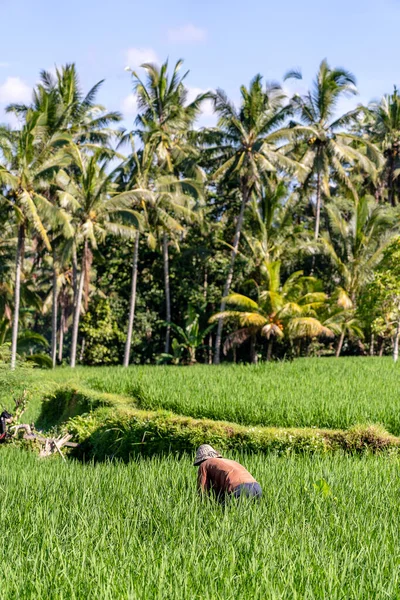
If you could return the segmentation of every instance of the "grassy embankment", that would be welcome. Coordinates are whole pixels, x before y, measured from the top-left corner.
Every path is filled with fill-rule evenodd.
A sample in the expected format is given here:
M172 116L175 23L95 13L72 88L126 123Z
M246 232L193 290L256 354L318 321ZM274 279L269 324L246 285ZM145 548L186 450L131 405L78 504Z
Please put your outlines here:
M148 454L159 452L189 450L204 441L226 448L237 448L250 451L310 451L379 449L398 446L399 440L393 437L400 434L400 412L398 408L398 392L400 380L400 368L387 359L356 359L334 360L303 359L296 362L253 366L223 366L219 368L202 366L192 368L150 367L78 369L59 369L47 372L33 370L23 373L7 374L7 384L2 386L1 399L7 399L27 388L32 396L28 417L35 419L42 428L64 423L80 442L86 440L83 448L87 456L117 456L126 459L135 453ZM44 397L50 398L42 408L41 403Z

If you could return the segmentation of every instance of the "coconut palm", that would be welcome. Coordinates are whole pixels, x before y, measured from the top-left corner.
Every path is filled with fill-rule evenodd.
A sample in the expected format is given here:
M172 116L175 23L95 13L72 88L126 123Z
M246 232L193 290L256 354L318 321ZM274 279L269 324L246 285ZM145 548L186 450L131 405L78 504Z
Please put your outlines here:
M321 205L323 196L329 198L331 194L330 187L332 181L338 181L349 189L356 196L356 190L348 167L355 164L374 177L375 173L374 161L378 165L380 161L379 151L365 139L346 131L349 125L353 124L360 113L360 108L338 116L337 109L339 101L344 97L357 94L356 80L353 74L342 68L331 68L324 59L321 63L312 88L305 96L295 95L292 100L292 106L301 119L301 124L295 124L292 130L292 137L301 142L297 149L300 162L310 170L303 184L305 193L314 186L316 198L314 238L318 240L320 229ZM303 75L298 71L290 71L284 79L301 79ZM366 150L371 156L371 160L367 155ZM290 131L285 133L290 137Z
M394 215L390 209L384 209L377 204L372 197L364 196L356 202L345 203L344 207L340 209L337 202L329 204L326 209L328 218L328 230L320 236L320 248L331 260L336 272L334 282L341 287L355 309L357 305L357 301L364 286L371 280L374 270L381 261L385 250L393 240L398 233Z
M170 342L171 304L169 270L169 247L172 242L179 251L179 241L185 232L185 223L201 219L202 183L192 179L180 179L170 175L161 175L157 177L157 170L150 178L150 174L148 170L142 171L136 183L137 188L121 194L122 198L128 198L140 203L143 212L144 228L147 233L147 241L150 247L155 248L160 245L162 250L164 273L164 280L167 326L165 344L165 353L169 354Z
M116 186L113 180L114 173L108 170L109 163L114 154L100 149L89 155L77 145L70 145L69 152L74 168L70 175L63 170L57 177L57 183L62 190L58 193L60 205L71 213L74 226L76 243L83 243L82 260L77 294L74 311L70 366L75 368L79 322L82 305L83 292L85 287L85 302L87 303L91 261L92 257L91 249L97 249L97 240L104 240L107 235L115 235L134 239L139 221L137 213L131 208L131 202L129 198L116 193Z
M116 132L110 128L121 120L121 115L117 112L106 112L103 106L96 104L96 97L104 81L99 82L84 96L79 80L75 65L67 64L60 69L56 68L55 74L45 71L41 72L40 81L34 89L31 105L12 104L7 107L7 111L25 118L29 110L33 110L45 118L48 135L56 136L58 134L68 133L72 140L80 144L90 145L95 144L108 147ZM58 277L58 251L56 246L53 242L53 285L52 328L52 347L51 351L53 363L55 366L57 346L57 327L58 287L54 284ZM77 277L76 248L71 247L71 256L74 266L73 284L75 295L77 290L76 277ZM56 205L56 189L54 185L49 191L48 196L52 203ZM47 232L50 242L55 237L61 242L59 231Z
M389 203L394 206L399 203L400 185L399 174L400 176L400 99L397 88L395 86L393 94L384 95L380 102L375 102L370 104L369 109L361 125L369 140L378 146L382 152L384 158L382 167L379 174L379 179L376 191L376 195L377 199L386 197Z
M214 159L219 166L213 176L216 181L231 181L239 189L241 197L241 207L237 217L235 233L232 246L230 265L222 296L227 297L232 282L234 265L238 251L245 210L253 194L260 194L263 181L267 173L274 173L281 170L304 175L306 170L282 152L279 145L283 137L281 133L283 124L290 113L290 107L284 104L285 96L279 86L274 84L262 86L262 76L256 75L248 88L241 86L241 105L237 109L224 92L219 89L213 96L215 110L219 117L218 128L213 134L216 144L213 149ZM219 364L223 319L218 322L215 346L214 363ZM225 310L225 300L221 301L220 313Z
M251 251L254 263L257 268L266 262L275 262L284 258L288 262L298 253L299 243L304 231L303 225L295 223L296 213L301 207L301 201L296 193L290 193L288 181L271 176L262 187L258 198L252 197L251 204L250 223L248 229L244 231L244 237Z
M32 103L28 105L18 104L10 104L6 110L24 118L29 110L46 114L47 129L52 133L61 132L68 132L75 142L81 144L94 144L108 146L117 132L111 127L121 121L122 116L119 112L108 111L100 104L96 103L96 98L104 81L99 81L84 95L75 64L68 64L56 69L54 74L48 71L41 71L39 82L33 91Z
M132 71L134 92L137 98L139 112L136 118L137 134L144 145L149 147L156 157L159 168L165 172L177 175L182 162L190 156L194 159L198 156L198 151L191 142L190 133L194 123L201 110L202 102L207 98L209 94L199 94L193 101L188 103L188 91L184 83L189 72L179 75L184 61L178 60L170 76L168 72L168 60L160 67L154 64L147 63L141 66L146 70L147 80L143 81L136 71Z
M324 323L334 333L339 336L339 338L335 353L336 358L340 356L345 338L362 340L364 336L362 329L361 323L357 316L355 306L345 290L341 287L337 287L330 299L328 307L328 315Z
M302 271L295 272L282 283L280 276L281 263L278 261L273 263L265 263L263 284L257 287L257 300L238 293L231 294L224 299L226 303L230 308L213 316L209 322L213 322L220 319L237 324L241 327L228 337L224 346L225 353L233 346L241 344L249 338L252 342L251 362L256 362L255 341L258 334L269 340L267 359L271 358L273 338L281 338L285 336L290 339L312 338L320 336L332 337L332 331L318 319L318 312L326 306L327 296L319 290L319 281L312 277L305 277Z
M48 189L56 171L68 162L63 148L68 140L67 136L59 133L53 134L47 129L47 122L44 114L28 110L26 114L25 122L21 130L12 131L6 128L1 128L0 133L2 152L4 159L4 164L0 166L0 181L6 188L6 201L13 209L17 226L18 237L16 254L14 310L11 355L11 368L15 369L17 346L20 298L21 273L27 230L31 229L37 233L43 241L48 250L52 249L43 219L43 214L52 212L50 203L44 193Z

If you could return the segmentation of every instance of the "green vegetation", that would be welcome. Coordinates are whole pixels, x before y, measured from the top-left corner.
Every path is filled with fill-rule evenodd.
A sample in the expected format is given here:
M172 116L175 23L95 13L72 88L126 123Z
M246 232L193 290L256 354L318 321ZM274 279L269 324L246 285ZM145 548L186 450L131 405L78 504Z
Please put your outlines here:
M8 110L18 116L16 128L0 127L0 355L8 353L12 369L25 357L38 365L117 365L166 363L179 364L267 361L326 355L392 355L397 361L400 338L398 264L400 222L398 153L400 100L397 90L375 103L338 115L341 99L357 92L355 75L322 61L309 93L287 95L282 85L265 83L259 73L241 91L237 107L221 89L190 99L181 60L175 65L144 65L142 70L129 75L139 111L129 130L116 129L123 115L105 109L96 102L101 82L86 93L81 87L75 65L66 65L51 73L42 71L29 104L8 106ZM213 103L216 127L200 128L198 122L204 102ZM291 71L286 77L300 79L301 73Z
M57 369L53 371L26 370L12 373L0 369L0 401L9 408L12 395L17 395L27 388L32 396L29 419L35 419L39 414L42 400L58 387L70 387L107 393L123 397L123 402L141 409L150 410L164 409L180 415L229 421L245 425L257 425L287 427L316 427L332 429L345 429L358 424L379 423L392 434L400 436L400 418L398 407L399 370L389 358L346 358L339 361L331 359L303 359L291 362L241 366L226 365L216 368L204 365L189 368L153 366L134 367L127 370L116 367L77 368L73 372L68 369Z
M329 598L333 600L397 597L399 584L398 567L398 540L400 465L398 457L289 457L236 455L254 474L263 486L264 496L259 504L228 505L224 509L215 503L199 500L195 490L196 472L189 459L171 458L133 461L127 466L119 464L93 466L55 460L40 461L32 454L2 447L0 455L1 487L0 505L4 538L0 553L2 568L2 597L65 599L101 598L107 600L118 598L208 600L237 597L238 588L242 599Z

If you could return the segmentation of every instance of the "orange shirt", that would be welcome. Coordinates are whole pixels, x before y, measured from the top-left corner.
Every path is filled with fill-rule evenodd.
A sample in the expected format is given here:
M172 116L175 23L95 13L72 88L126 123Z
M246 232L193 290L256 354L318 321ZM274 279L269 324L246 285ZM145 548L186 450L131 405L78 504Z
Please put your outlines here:
M245 483L252 483L257 482L252 476L242 465L235 461L222 458L211 458L204 461L199 467L197 484L199 489L203 491L208 491L212 488L217 495L221 493L230 493L239 485Z

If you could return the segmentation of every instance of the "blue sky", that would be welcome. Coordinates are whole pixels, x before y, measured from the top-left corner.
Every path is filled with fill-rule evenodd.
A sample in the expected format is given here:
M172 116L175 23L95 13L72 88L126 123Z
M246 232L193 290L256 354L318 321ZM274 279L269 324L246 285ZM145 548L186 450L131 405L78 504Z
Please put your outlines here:
M400 0L300 0L246 2L235 0L168 0L137 1L119 0L69 0L63 3L49 0L0 0L2 31L0 38L0 122L5 120L4 107L10 101L27 101L41 69L50 69L67 62L76 62L85 90L102 78L107 79L99 98L110 109L124 111L126 127L132 127L135 110L129 74L123 70L126 65L137 67L139 61L183 58L190 73L187 82L192 94L202 90L224 88L233 100L238 98L240 84L247 84L253 75L260 72L268 79L281 80L284 73L295 66L302 69L305 87L310 83L322 58L326 57L332 66L344 66L356 75L360 96L356 99L346 100L342 107L347 110L359 101L366 102L392 90L394 84L400 84L398 40L400 20ZM206 106L202 122L212 122Z

